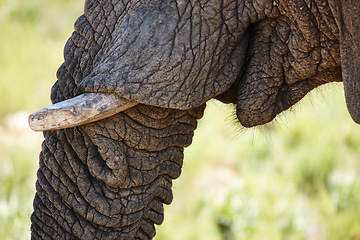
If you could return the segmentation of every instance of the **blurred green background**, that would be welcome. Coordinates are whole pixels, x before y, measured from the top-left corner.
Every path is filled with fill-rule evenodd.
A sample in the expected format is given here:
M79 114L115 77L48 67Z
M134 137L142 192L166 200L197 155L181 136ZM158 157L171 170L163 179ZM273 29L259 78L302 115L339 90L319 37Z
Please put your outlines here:
M209 102L204 118L200 121L192 146L186 149L182 176L174 182L174 202L166 207L164 224L157 228L157 239L199 239L222 240L249 239L300 239L315 240L330 239L355 240L360 238L360 128L348 117L341 84L330 84L314 91L298 104L268 125L251 129L244 129L235 120L233 107L214 101ZM27 125L27 115L49 104L50 88L56 79L55 74L62 61L62 49L73 28L73 22L82 14L84 1L66 0L26 0L0 0L0 170L0 239L30 239L30 219L42 133L31 132Z

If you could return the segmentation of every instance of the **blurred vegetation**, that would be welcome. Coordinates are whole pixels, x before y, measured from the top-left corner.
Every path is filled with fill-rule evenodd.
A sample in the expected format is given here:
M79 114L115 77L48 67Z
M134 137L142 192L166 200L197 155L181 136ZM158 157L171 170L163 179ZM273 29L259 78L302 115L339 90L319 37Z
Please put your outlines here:
M29 0L25 1L15 0L0 0L0 30L1 36L0 53L0 64L1 68L0 75L1 82L0 95L2 99L0 102L0 119L3 120L6 113L15 111L24 110L30 111L49 102L49 90L51 86L56 79L56 71L62 61L62 50L67 38L71 33L73 28L73 24L76 19L82 13L83 4L73 0L54 0L50 1L40 0Z
M208 105L205 116L199 123L192 146L186 149L182 176L174 182L174 202L166 207L164 224L157 228L157 239L192 240L203 239L216 240L261 239L352 240L360 239L360 135L359 126L352 122L347 112L341 84L329 84L311 93L299 104L280 116L271 124L251 129L243 129L235 120L233 107L212 100ZM62 62L62 49L72 30L74 21L82 14L83 2L72 0L26 0L0 0L0 84L0 239L30 239L30 218L35 187L36 171L42 136L29 130L26 123L27 114L48 104L50 88L55 80L56 71Z

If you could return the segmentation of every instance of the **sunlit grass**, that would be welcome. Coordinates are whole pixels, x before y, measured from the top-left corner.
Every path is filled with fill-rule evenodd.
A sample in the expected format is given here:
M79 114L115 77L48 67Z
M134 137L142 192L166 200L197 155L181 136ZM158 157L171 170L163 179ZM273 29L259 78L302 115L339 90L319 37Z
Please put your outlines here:
M8 158L0 162L1 173L0 180L1 184L0 189L0 193L1 197L0 202L0 235L1 239L29 239L30 223L30 210L32 206L32 196L34 192L34 185L35 177L33 174L35 170L35 165L32 158L34 155L32 150L19 147L15 149L12 149L6 154Z
M263 127L245 129L234 121L234 108L215 101L208 103L207 110L196 131L193 144L186 149L182 176L174 182L174 202L166 207L164 224L157 228L157 239L192 240L283 239L331 240L346 239L360 239L360 128L349 118L344 101L342 84L332 84L315 91L299 104L279 117L274 122ZM62 61L62 49L72 30L73 22L82 13L83 2L71 0L46 0L12 1L0 0L0 31L1 35L0 54L0 202L0 239L30 239L30 218L35 187L36 171L42 137L41 133L33 133L27 128L26 113L37 110L50 102L49 97L50 87L54 83L56 71Z
M56 79L56 72L59 65L63 62L62 53L63 46L73 30L73 23L80 14L83 3L77 3L74 1L53 1L33 0L25 1L13 0L11 1L2 1L0 11L0 30L1 36L0 53L0 64L1 68L0 75L1 85L0 90L0 94L2 101L0 101L0 119L3 119L6 113L22 110L32 111L50 102L49 99L49 89Z
M0 217L0 239L30 239L30 218L32 206L32 201L35 190L35 186L37 162L42 137L42 133L35 133L29 130L26 123L26 113L22 113L10 114L9 112L0 128Z

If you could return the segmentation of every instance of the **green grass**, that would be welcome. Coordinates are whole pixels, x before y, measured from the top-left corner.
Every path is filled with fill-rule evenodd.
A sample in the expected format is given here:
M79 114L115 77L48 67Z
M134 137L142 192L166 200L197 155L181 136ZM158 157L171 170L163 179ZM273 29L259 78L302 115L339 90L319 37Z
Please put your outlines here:
M1 184L0 189L0 233L1 239L28 239L29 227L30 210L32 206L32 196L34 193L34 185L35 177L33 174L35 171L35 164L31 163L35 160L29 158L35 154L29 149L16 148L18 149L10 149L7 155L8 158L0 162L1 173L0 180Z
M157 239L222 240L260 239L355 240L360 238L360 135L359 126L352 122L347 112L341 84L331 84L313 92L291 110L276 118L274 122L263 127L245 129L235 122L233 106L228 106L215 101L209 102L204 118L200 120L192 145L186 149L182 176L174 182L174 202L166 207L164 224L157 228ZM73 23L82 12L83 2L72 0L31 0L27 1L13 0L0 0L0 32L1 36L0 55L0 193L0 239L30 239L30 218L35 187L36 171L42 137L41 133L32 133L26 125L26 114L39 109L50 102L49 97L50 88L55 80L56 71L62 61L62 49L72 31Z
M32 111L50 102L49 99L49 90L51 86L56 79L56 72L62 61L62 49L73 28L73 23L81 13L83 3L76 3L76 1L59 1L29 0L27 1L11 0L6 1L2 0L0 3L0 30L1 36L0 53L0 79L1 83L0 94L2 101L0 101L0 119L2 120L7 113L22 110Z

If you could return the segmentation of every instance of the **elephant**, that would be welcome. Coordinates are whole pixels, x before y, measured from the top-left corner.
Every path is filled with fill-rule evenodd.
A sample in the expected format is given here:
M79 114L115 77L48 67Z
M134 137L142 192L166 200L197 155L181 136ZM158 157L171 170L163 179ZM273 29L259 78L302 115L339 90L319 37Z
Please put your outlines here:
M309 91L323 84L336 81L343 82L348 110L354 121L360 123L360 21L360 2L356 0L285 0L140 0L86 0L83 15L75 22L74 31L64 47L64 63L58 68L57 79L51 90L52 105L30 115L29 124L34 131L44 131L44 141L41 149L33 208L31 231L31 239L152 239L156 234L155 225L160 225L164 219L164 205L172 202L172 181L180 176L183 162L184 148L190 145L198 120L202 117L207 101L214 98L226 103L235 105L237 118L244 127L253 127L271 122L279 113L288 109L303 98Z

